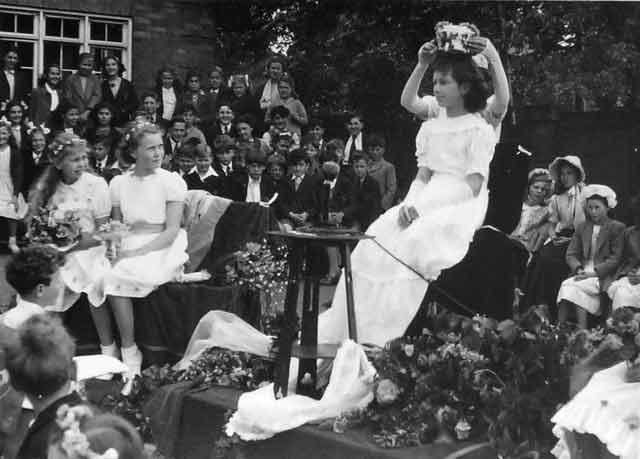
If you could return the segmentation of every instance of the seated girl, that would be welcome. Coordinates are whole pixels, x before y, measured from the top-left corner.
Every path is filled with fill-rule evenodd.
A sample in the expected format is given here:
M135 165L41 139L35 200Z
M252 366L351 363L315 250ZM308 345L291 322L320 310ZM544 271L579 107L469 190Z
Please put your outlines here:
M607 292L612 301L612 307L614 310L622 307L627 307L640 308L640 194L632 200L632 210L635 224L625 230L623 236L621 262L619 267L614 277L615 281L612 283Z
M47 457L49 438L55 426L56 413L61 405L75 406L82 403L82 398L72 389L72 382L75 378L75 365L73 361L75 346L73 340L59 320L47 315L39 314L30 318L17 329L17 339L7 349L6 367L9 373L12 386L17 390L24 393L32 405L36 415L20 447L17 457L21 459L43 458Z
M550 213L546 200L550 190L551 178L547 170L539 168L533 170L529 173L528 180L527 196L522 206L522 213L518 225L511 235L515 239L523 244L529 252L536 252L544 242L548 235L548 231L546 225L549 221Z
M133 374L139 374L142 360L134 339L134 322L132 298L145 297L157 287L172 280L180 273L188 257L185 251L187 247L186 231L179 228L187 189L185 182L176 174L161 168L164 151L161 129L152 124L137 124L129 134L129 154L136 159L132 172L114 177L109 185L112 207L112 218L123 222L130 226L130 232L124 238L115 254L111 253L109 262L89 289L89 299L92 305L99 309L107 298L116 320L120 334L122 358ZM103 353L117 357L118 351L112 335L110 315L106 313L101 315L102 319L101 327L108 332L100 336Z
M622 234L626 225L608 217L607 212L616 207L616 195L612 189L603 185L588 185L583 191L586 222L577 227L567 250L566 259L573 276L562 282L558 295L559 323L566 322L570 309L575 309L580 328L585 329L587 325L587 313L601 315L600 292L606 292L613 279L614 274L619 265L622 249Z
M85 405L70 407L63 404L56 413L56 425L53 431L48 448L48 457L59 459L94 458L113 459L138 459L146 457L144 451L143 443L137 431L131 424L121 417L110 414L99 414L95 415L93 409ZM80 441L69 441L69 438L74 438ZM88 446L89 452L85 451Z

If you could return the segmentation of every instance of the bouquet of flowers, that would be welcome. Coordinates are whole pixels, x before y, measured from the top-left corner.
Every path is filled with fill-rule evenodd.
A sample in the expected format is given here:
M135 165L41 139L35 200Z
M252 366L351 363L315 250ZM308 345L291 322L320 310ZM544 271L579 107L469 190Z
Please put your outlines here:
M130 231L130 227L122 222L115 220L110 220L110 221L100 226L97 230L94 236L99 240L104 241L107 245L107 252L111 257L115 258L120 247L122 240Z
M53 246L61 251L66 251L73 247L81 239L81 230L80 219L76 211L70 210L64 210L54 206L42 208L29 220L27 231L25 236L29 244L45 244Z
M287 251L286 246L280 245L271 245L264 239L261 243L253 242L247 242L245 250L235 252L235 263L226 267L227 280L231 283L235 283L242 286L246 286L249 291L258 292L279 293L283 288L288 274Z

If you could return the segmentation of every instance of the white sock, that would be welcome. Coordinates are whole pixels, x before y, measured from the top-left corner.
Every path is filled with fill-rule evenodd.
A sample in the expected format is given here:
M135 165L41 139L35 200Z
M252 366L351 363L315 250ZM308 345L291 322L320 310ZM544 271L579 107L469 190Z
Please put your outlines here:
M119 354L120 354L119 350L115 342L111 344L106 346L100 345L101 353L104 355L111 356L117 358L119 358Z

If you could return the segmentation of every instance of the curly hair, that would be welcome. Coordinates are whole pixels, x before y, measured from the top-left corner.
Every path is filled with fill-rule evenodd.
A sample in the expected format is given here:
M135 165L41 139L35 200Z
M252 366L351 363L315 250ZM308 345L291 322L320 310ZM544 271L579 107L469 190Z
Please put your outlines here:
M112 60L116 62L118 66L118 73L117 71L118 76L122 76L126 70L126 67L122 63L118 57L114 55L108 55L108 56L104 58L102 65L101 73L103 78L108 78L109 76L106 72L106 63L108 60Z
M64 258L58 251L53 248L44 246L35 246L25 248L13 256L9 261L6 267L6 281L21 295L25 295L31 293L39 284L49 285L53 276L64 263Z
M75 369L73 359L75 352L75 343L59 319L45 314L37 314L26 320L17 330L17 339L7 349L6 367L10 375L12 385L16 390L24 392L30 396L48 396L53 394L74 378Z
M52 160L52 164L48 166L34 183L29 193L30 208L30 212L36 212L40 209L46 206L49 200L55 192L58 185L62 179L61 173L57 166L59 166L65 158L77 148L87 148L86 141L71 133L60 132L49 146L49 156Z
M98 118L98 114L100 110L105 109L109 110L111 113L111 117L110 126L112 126L114 122L114 118L116 114L114 106L110 103L106 101L103 101L95 105L91 113L91 117L96 126L99 126Z
M438 53L432 68L434 72L451 73L452 78L460 85L467 84L469 88L468 92L463 96L465 110L471 113L479 112L485 108L487 99L489 96L489 89L479 69L473 61L471 56L464 54Z

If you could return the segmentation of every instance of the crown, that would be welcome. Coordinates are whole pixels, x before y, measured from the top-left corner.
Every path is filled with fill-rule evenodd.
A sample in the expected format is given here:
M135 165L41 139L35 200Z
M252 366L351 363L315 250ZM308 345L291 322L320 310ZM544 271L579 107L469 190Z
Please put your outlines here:
M468 54L469 52L466 45L468 40L471 38L479 35L479 31L475 25L468 23L463 23L456 25L446 21L436 23L435 30L435 40L438 50L448 53L463 53Z

